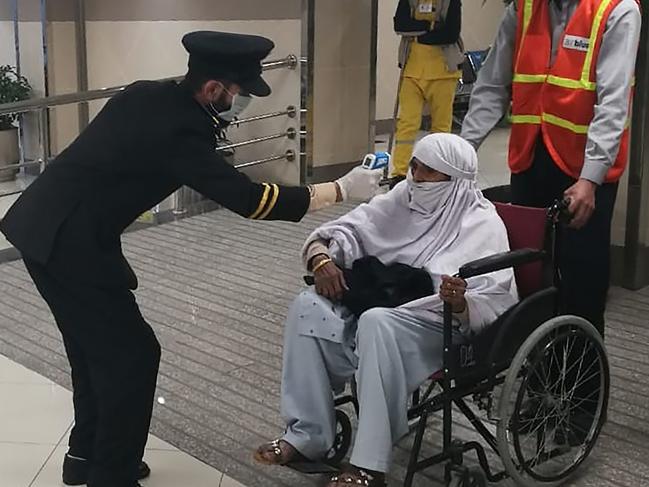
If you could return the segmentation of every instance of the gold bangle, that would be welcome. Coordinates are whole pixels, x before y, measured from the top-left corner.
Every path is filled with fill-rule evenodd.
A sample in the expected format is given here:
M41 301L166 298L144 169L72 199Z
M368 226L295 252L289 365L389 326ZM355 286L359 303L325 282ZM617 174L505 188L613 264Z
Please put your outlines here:
M317 265L312 268L312 273L314 273L318 271L320 269L327 264L332 262L332 259L330 258L326 258L322 260L321 260Z

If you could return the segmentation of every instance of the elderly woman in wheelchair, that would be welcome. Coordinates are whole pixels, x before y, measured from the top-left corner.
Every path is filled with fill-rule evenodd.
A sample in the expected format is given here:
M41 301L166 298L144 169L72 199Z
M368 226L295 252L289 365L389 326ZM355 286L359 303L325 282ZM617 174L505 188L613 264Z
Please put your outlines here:
M304 245L303 256L315 284L297 296L286 319L280 411L287 427L284 436L258 447L254 459L267 465L285 465L310 473L326 471L341 460L351 443L349 418L335 407L351 401L360 414L350 462L331 478L328 487L348 485L385 486L394 444L409 432L410 421L418 420L418 429L405 482L410 486L415 472L447 460L446 482L464 486L482 485L485 476L462 465L463 454L475 449L482 469L491 481L511 476L523 485L553 485L584 460L576 457L560 472L539 468L560 458L546 437L562 451L581 448L587 456L601 423L607 390L592 384L602 377L608 380L606 356L596 333L590 334L592 326L575 318L570 323L556 324L531 346L520 331L505 339L502 335L512 314L539 325L556 314L556 288L531 294L519 306L514 266L543 258L543 251L523 250L510 253L508 231L495 206L476 188L477 154L465 140L450 134L432 134L417 143L407 179L389 192L316 229ZM503 460L507 472L492 474L482 444L451 442L451 403L455 403ZM507 423L495 438L462 399L472 394L490 406L492 390L503 385L513 399L506 402ZM443 452L426 460L418 460L428 414L444 410ZM587 412L593 427L583 426L589 433L575 442L568 417L574 395ZM595 361L601 374L587 377L580 372ZM512 359L519 345L529 345L525 357ZM351 380L354 395L336 398ZM515 378L501 376L518 359ZM422 398L417 392L426 381L431 384ZM443 389L439 395L431 394L437 383Z

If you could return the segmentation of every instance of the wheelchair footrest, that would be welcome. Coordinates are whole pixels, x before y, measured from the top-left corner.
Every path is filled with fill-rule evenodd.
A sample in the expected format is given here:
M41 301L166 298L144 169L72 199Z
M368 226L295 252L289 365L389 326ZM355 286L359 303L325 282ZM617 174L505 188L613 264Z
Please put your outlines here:
M308 461L304 462L292 462L287 464L286 466L301 473L309 475L316 474L334 474L339 473L340 469L332 465L323 462Z

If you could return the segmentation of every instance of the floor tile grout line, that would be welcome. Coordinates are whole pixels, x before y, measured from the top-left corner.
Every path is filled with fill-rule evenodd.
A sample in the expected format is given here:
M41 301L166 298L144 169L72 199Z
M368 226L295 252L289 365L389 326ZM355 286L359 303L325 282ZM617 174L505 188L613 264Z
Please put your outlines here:
M72 421L61 436L59 440L41 466L30 483L29 483L27 487L33 487L34 483L36 482L47 465L52 458L66 436L73 426L73 422Z
M58 446L56 443L50 442L23 441L0 440L0 445L10 445L33 446Z

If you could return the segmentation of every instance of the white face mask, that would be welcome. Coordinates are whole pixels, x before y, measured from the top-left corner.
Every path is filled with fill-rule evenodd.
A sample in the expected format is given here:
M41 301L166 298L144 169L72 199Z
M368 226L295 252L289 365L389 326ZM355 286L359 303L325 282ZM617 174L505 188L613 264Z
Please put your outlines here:
M410 169L406 176L410 200L409 206L411 210L425 215L429 215L435 213L446 205L453 191L455 186L452 181L430 182L415 182Z
M227 111L221 112L220 117L228 122L232 122L234 119L239 117L242 112L246 109L251 102L252 98L248 96L238 94L234 96L231 108Z

